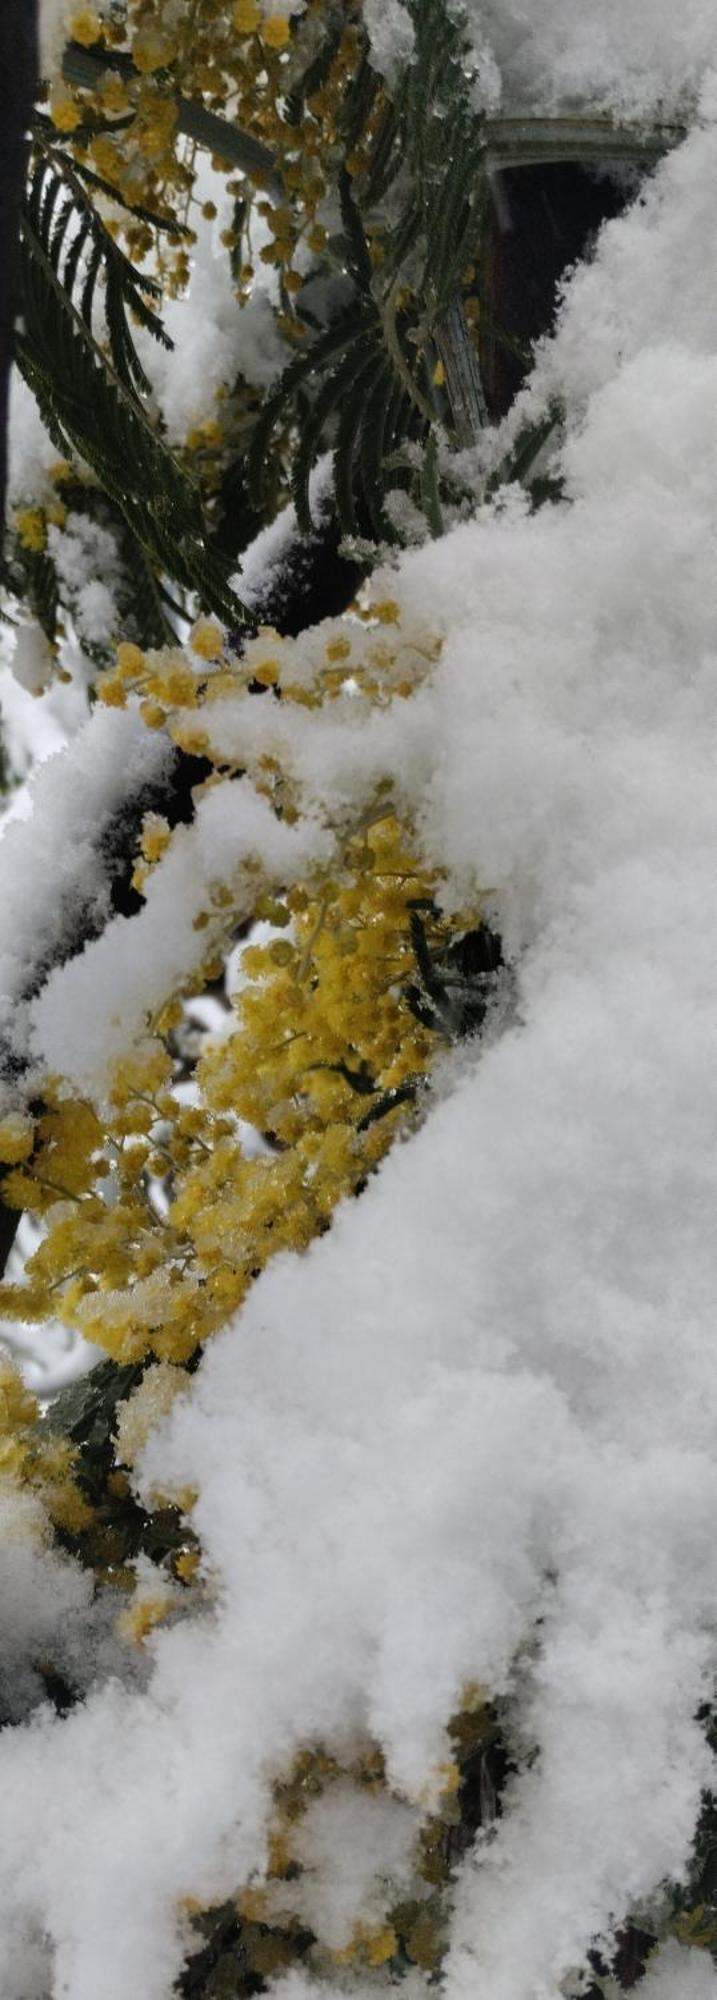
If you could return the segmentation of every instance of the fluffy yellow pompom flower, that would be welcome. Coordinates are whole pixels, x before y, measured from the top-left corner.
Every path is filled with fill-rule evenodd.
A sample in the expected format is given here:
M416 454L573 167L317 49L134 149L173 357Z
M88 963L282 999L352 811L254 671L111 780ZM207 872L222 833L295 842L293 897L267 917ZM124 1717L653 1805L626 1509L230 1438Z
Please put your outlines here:
M200 618L195 624L190 635L190 643L193 651L200 657L209 661L216 659L221 655L223 648L223 636L221 628L216 621L206 618Z
M290 39L290 24L287 17L276 14L265 19L261 28L261 39L268 46L277 50L282 50L288 46Z
M34 1123L29 1114L22 1112L10 1112L0 1119L0 1164L17 1165L28 1159L32 1152L34 1140Z
M10 1360L0 1357L0 1436L5 1438L32 1425L36 1420L38 1413L37 1401L26 1388L17 1369Z
M117 1621L117 1631L120 1636L139 1648L143 1648L147 1638L154 1629L166 1620L173 1607L172 1593L168 1590L164 1592L158 1591L153 1594L138 1594L129 1607L121 1613Z
M70 94L59 88L52 95L50 102L50 115L55 128L62 132L71 133L82 123L82 113Z
M39 507L20 509L15 518L15 528L21 545L31 551L37 552L44 548L46 540L46 528L44 511Z
M142 651L137 645L130 642L123 642L117 647L116 658L117 668L123 676L132 677L142 673L144 666L144 655Z
M140 1383L131 1396L119 1405L117 1420L117 1455L123 1464L133 1465L142 1450L151 1430L160 1418L168 1414L177 1396L185 1392L189 1385L189 1378L184 1370L166 1363L157 1363L147 1369Z
M70 16L70 34L72 39L85 46L91 46L100 39L102 32L102 24L96 12L90 8L82 8Z
M172 38L158 27L149 23L140 29L133 41L132 54L135 68L144 74L151 73L165 66L171 61L175 51L176 45Z
M254 33L260 26L262 19L261 9L255 0L238 0L232 11L233 24L240 35L244 36Z
M192 1063L192 1103L182 1100L184 1014L182 990L168 993L156 1010L145 1040L127 1053L112 1082L109 1113L55 1091L32 1134L6 1127L5 1199L44 1218L47 1232L28 1262L23 1283L0 1288L0 1308L26 1319L57 1315L125 1364L153 1356L171 1368L151 1381L168 1389L198 1347L238 1308L256 1276L279 1251L301 1252L328 1227L338 1202L359 1192L394 1140L419 1111L442 1030L415 1001L421 973L417 952L440 965L456 933L438 909L438 878L417 856L411 827L397 816L386 779L352 832L337 840L332 863L283 891L267 881L259 859L244 858L238 883L212 881L192 920L195 931L207 929L207 954L188 993L222 975L223 947L231 947L250 910L274 929L269 941L244 945L234 1023ZM257 685L275 688L288 716L292 701L315 707L337 700L348 678L353 699L376 705L411 695L441 649L434 633L400 629L399 605L387 597L355 606L347 619L329 620L299 646L267 626L246 644L242 658L223 657L224 637L218 620L199 617L189 639L198 666L178 647L144 651L129 642L120 646L107 685L114 699L132 689L146 723L186 742L189 707L200 723L203 748L220 773L226 760L222 705L252 698ZM280 818L289 823L299 818L301 798L278 755L260 750L250 777ZM176 838L159 814L145 815L133 880L139 891ZM246 1126L262 1136L264 1147L245 1146Z

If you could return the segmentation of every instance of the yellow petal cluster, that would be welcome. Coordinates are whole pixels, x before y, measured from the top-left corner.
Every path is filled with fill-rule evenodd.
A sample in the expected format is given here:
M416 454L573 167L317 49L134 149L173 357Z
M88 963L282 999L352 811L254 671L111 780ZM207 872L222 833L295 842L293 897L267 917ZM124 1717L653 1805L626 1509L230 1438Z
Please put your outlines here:
M251 929L241 957L241 981L226 1033L206 1045L193 1070L191 1099L182 1086L183 993L168 994L144 1042L126 1054L102 1111L57 1082L33 1126L26 1114L0 1127L0 1158L6 1157L5 1199L41 1218L45 1232L19 1283L0 1286L0 1310L29 1320L56 1315L126 1365L151 1357L175 1370L236 1310L253 1280L278 1251L299 1252L328 1227L337 1202L357 1195L397 1134L419 1113L439 1036L415 1011L415 913L419 911L426 953L441 958L455 933L438 909L439 877L419 860L410 823L395 810L388 779L336 845L333 864L284 890L268 890L258 861L252 913L270 932L259 941ZM227 650L220 625L201 617L187 646L147 651L125 641L99 691L109 703L138 699L145 721L225 766L226 721L265 689L265 701L316 708L342 700L376 706L411 697L440 650L436 635L411 627L392 597L374 595L293 642L264 627L239 656ZM222 975L221 937L228 947L246 911L246 878L239 907L235 885L216 881L193 922L209 936L208 954L194 987ZM257 751L252 777L279 817L297 819L302 804L278 759ZM171 844L171 830L160 814L145 815L133 880L140 890Z
M71 24L75 38L109 56L94 88L59 86L51 101L51 116L58 129L69 136L78 128L77 154L115 187L127 205L190 223L195 175L194 157L178 138L176 93L223 113L229 102L232 121L270 149L277 163L279 195L261 201L261 211L274 241L266 246L285 279L285 318L294 337L301 338L301 323L290 310L298 275L293 261L342 162L337 126L347 86L357 73L362 51L360 0L344 0L342 33L329 55L323 80L304 105L300 129L292 120L286 92L286 64L297 47L299 70L309 67L326 27L323 0L313 0L294 11L259 0L236 0L233 7L206 0L181 9L162 0L118 0L101 22L91 6L78 9ZM185 284L189 271L185 239L157 246L170 291ZM131 218L120 222L132 254L144 254L152 242L152 232ZM261 193L261 174L253 175L253 188L218 156L215 164L232 175L229 190L251 200ZM110 62L117 48L132 58L133 71L119 79ZM107 111L131 118L113 133L105 129ZM88 134L87 127L102 120L102 129Z
M92 1520L92 1510L75 1479L76 1455L69 1443L41 1427L37 1400L26 1388L19 1371L8 1356L0 1356L0 1482L29 1489L40 1500L48 1521L58 1528L81 1532Z
M445 1729L452 1760L432 1773L431 1804L417 1811L410 1877L398 1893L385 1881L382 1911L355 1922L346 1944L329 1945L322 1936L320 1919L313 1937L302 1920L302 1826L312 1807L338 1786L345 1801L351 1791L358 1799L372 1797L380 1803L393 1796L380 1744L368 1738L338 1754L319 1743L307 1744L276 1777L264 1868L237 1892L234 1903L241 1929L239 1948L242 1963L260 1973L266 1965L288 1969L295 1965L334 1988L337 1976L359 1974L362 1983L384 1992L387 1969L402 1978L410 1965L436 1976L446 1949L455 1863L491 1809L491 1754L500 1749L500 1723L495 1708L468 1687ZM191 1916L211 1938L213 1916L192 1906ZM377 1848L377 1877L380 1881L380 1852ZM227 1959L227 1983L232 1968Z
M173 1083L171 1054L159 1034L129 1058L115 1079L109 1117L59 1088L35 1124L33 1151L8 1171L4 1198L43 1217L47 1233L28 1261L23 1284L0 1286L0 1310L26 1318L57 1315L125 1363L152 1353L166 1363L182 1363L239 1304L251 1281L277 1251L302 1249L327 1226L338 1201L357 1192L419 1103L437 1037L417 1020L404 992L416 970L410 927L413 904L427 905L428 935L437 943L442 926L430 903L435 879L417 863L408 832L392 810L380 811L347 840L336 871L259 904L273 922L270 941L246 946L232 1030L203 1053L195 1071L195 1102L187 1103ZM260 1135L261 1147L245 1144L246 1125Z

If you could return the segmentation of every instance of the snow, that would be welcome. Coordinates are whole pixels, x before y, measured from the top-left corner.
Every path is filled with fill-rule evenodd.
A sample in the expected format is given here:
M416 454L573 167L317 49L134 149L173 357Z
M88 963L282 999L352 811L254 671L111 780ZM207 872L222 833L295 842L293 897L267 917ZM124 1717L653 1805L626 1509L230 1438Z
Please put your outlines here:
M69 512L62 527L50 525L47 536L48 550L73 618L80 640L107 645L120 637L116 590L123 576L117 537L97 522L79 513Z
M717 60L717 29L709 0L685 0L677 15L669 0L632 0L628 8L619 0L603 0L598 11L586 0L542 0L539 8L525 0L467 0L466 13L478 45L490 44L503 77L504 97L547 111L575 99L644 117L695 93L705 69ZM369 0L368 15L377 66L389 77L394 63L406 58L411 44L402 0L392 0L380 10ZM73 9L72 0L40 0L41 74L50 78L58 68ZM295 13L298 6L265 6L263 12Z
M523 105L544 113L576 104L638 118L658 117L689 103L698 92L704 71L717 62L717 21L708 0L685 0L679 11L667 0L601 0L598 7L589 0L473 0L466 0L466 14L479 48L487 39L502 77L504 111Z
M17 682L32 696L38 696L45 691L52 675L53 660L48 641L38 624L30 620L21 622L17 629L12 657L12 671Z
M58 462L58 453L42 423L37 406L29 388L17 370L13 369L11 377L8 435L8 491L11 504L15 505L55 496L48 478L49 468Z
M53 2000L168 2000L187 1944L176 1912L186 1896L217 1902L262 1873L274 1778L308 1741L337 1751L379 1739L395 1797L377 1802L330 1788L302 1822L302 1908L330 1946L379 1908L379 1880L405 1881L416 1819L439 1788L448 1719L470 1681L505 1701L523 1755L500 1821L459 1867L444 2000L559 2000L595 1939L685 1874L701 1799L716 1773L696 1712L712 1692L717 1661L717 1378L713 1364L717 1255L716 875L717 593L717 339L710 195L717 156L716 95L709 85L696 127L629 214L605 229L593 267L577 272L513 424L560 389L567 412L564 501L532 514L518 497L407 556L382 581L409 623L443 636L442 658L414 696L364 716L350 701L312 712L248 698L216 715L224 747L251 771L262 754L281 754L303 807L296 828L277 823L247 776L209 791L150 876L146 905L51 973L31 1010L33 1057L92 1091L199 952L193 921L215 876L233 878L240 908L248 860L282 883L331 853L327 822L349 823L391 771L428 859L446 869L446 904L459 907L484 891L515 971L515 1013L489 1042L448 1058L426 1121L303 1257L276 1257L178 1399L167 1397L138 1464L139 1492L198 1490L193 1519L215 1590L211 1610L153 1635L147 1689L99 1674L86 1700L61 1722L47 1713L0 1738L0 1990L11 2000L52 1991ZM605 9L491 0L481 9L512 92L589 96L637 112L693 91L717 41L711 7ZM157 769L158 741L115 712L100 716L36 778L34 816L4 834L3 987L11 1000L49 949L77 884L102 906L91 832L127 777ZM707 1957L669 1942L649 1967L644 2000L716 2000L717 1978ZM276 1985L278 2000L316 1992L298 1973ZM62 1577L47 1594L74 1625Z
M257 870L270 882L295 880L314 862L329 856L333 843L317 821L297 829L277 821L267 803L242 781L225 780L200 799L191 827L177 829L170 848L149 877L143 908L134 919L116 915L80 953L52 971L31 1010L31 1043L35 1056L49 1071L58 1071L95 1096L103 1096L115 1064L147 1029L150 1016L207 956L213 939L210 929L197 930L193 919L210 904L212 882L236 878L238 922L244 907L250 915L256 890Z
M31 811L26 818L9 820L0 836L3 894L0 909L0 1012L5 1058L22 1065L26 1059L26 997L44 978L49 964L68 949L83 916L86 924L107 915L109 906L108 870L101 843L115 813L169 769L171 746L146 730L135 713L117 716L99 709L65 750L44 759L31 785Z
M364 0L363 14L369 36L372 66L385 78L390 88L395 87L404 65L412 60L415 47L415 30L410 13L400 0Z
M28 1388L45 1404L72 1381L84 1374L103 1357L99 1349L56 1321L47 1321L38 1326L23 1325L16 1321L3 1321L0 1316L0 1350L8 1349ZM16 1282L21 1274L26 1260L38 1246L42 1230L27 1212L20 1216L15 1241L7 1262L6 1275L10 1282Z
M243 556L236 577L231 581L249 610L262 602L265 592L269 592L276 586L287 564L297 533L297 522L294 505L288 505L254 538Z
M13 785L4 802L0 825L4 826L10 816L27 816L32 807L23 780L44 759L62 748L83 727L89 717L85 682L85 661L71 638L63 641L62 662L72 678L66 683L54 676L43 693L30 693L28 683L38 686L46 668L46 642L38 624L27 621L0 634L0 712L3 750Z
M77 0L40 0L39 11L39 64L41 78L50 79L60 70L63 47L69 33L72 14L77 11Z
M717 1976L707 1953L695 1949L687 1950L671 1941L662 1948L650 1965L642 1987L643 2000L674 2000L678 1994L680 2000L714 2000L717 1992Z
M42 1699L44 1693L38 1670L52 1652L67 1664L67 1649L62 1637L81 1619L86 1620L92 1594L90 1578L83 1577L78 1567L48 1548L48 1525L40 1500L26 1491L4 1488L0 1497L0 1583L3 1605L3 1627L0 1645L0 1711L4 1722L19 1720L30 1706Z
M709 0L688 0L677 12L667 0L603 0L598 7L586 0L498 0L466 0L462 8L469 44L478 66L477 101L482 95L486 111L513 115L519 110L540 116L584 108L591 114L602 111L637 121L659 120L691 110L706 70L717 63L717 24ZM365 0L364 11L371 41L372 61L391 88L413 48L413 26L409 9L399 0Z
M270 600L276 602L280 595L282 578L291 576L292 560L296 561L297 544L300 540L296 512L293 504L287 503L277 514L253 539L242 555L239 568L231 584L246 606L261 618L263 605ZM332 453L324 453L320 458L309 477L309 502L312 519L317 525L329 510L332 486Z
M700 116L687 143L674 149L648 178L638 199L622 217L603 226L594 259L576 268L569 281L570 307L558 326L555 339L544 343L528 388L513 417L536 414L555 392L565 399L574 422L594 390L613 379L622 365L654 344L678 343L688 356L713 352L712 300L716 265L715 245L709 227L709 188L717 145L717 79L713 74L704 82L700 95Z
M148 335L137 334L138 348L157 395L171 442L183 443L193 427L218 416L217 396L235 388L239 380L264 391L285 364L288 353L277 329L271 299L276 287L276 276L259 262L250 295L240 308L227 254L220 237L233 223L233 198L227 193L225 177L213 170L206 156L197 155L192 226L196 234L189 287L185 295L165 303L162 316L167 333L174 343L172 351L161 347ZM252 216L252 242L256 259L263 243L271 239L263 218ZM205 219L200 205L210 201L217 212L214 221Z
M420 1814L398 1800L364 1792L346 1782L338 1781L306 1808L291 1847L302 1872L298 1885L283 1886L273 1894L269 1906L272 1913L284 1903L288 1911L296 1911L303 1922L333 1951L347 1947L358 1924L381 1926L387 1905L412 1886Z

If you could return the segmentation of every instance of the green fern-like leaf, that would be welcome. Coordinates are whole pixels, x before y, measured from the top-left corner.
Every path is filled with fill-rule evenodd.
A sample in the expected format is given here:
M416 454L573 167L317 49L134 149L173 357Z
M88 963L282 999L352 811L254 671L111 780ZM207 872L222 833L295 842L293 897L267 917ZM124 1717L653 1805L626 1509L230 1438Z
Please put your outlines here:
M30 180L21 216L19 268L20 319L16 340L16 361L35 395L46 427L62 456L80 455L119 511L150 564L188 592L197 592L205 605L236 625L246 614L229 586L227 561L212 547L197 489L177 463L149 415L144 398L148 384L132 338L128 315L133 312L156 339L168 341L156 310L157 291L153 281L138 275L105 227L71 166L58 158L51 147L42 152Z
M76 163L48 137L44 126L38 123L35 132L35 164L27 191L26 208L29 221L48 254L58 278L91 332L104 313L104 330L115 371L122 382L146 395L150 386L136 350L129 323L129 312L156 340L170 350L172 345L157 311L161 289L155 280L137 270L105 225L92 199L94 177L78 171Z

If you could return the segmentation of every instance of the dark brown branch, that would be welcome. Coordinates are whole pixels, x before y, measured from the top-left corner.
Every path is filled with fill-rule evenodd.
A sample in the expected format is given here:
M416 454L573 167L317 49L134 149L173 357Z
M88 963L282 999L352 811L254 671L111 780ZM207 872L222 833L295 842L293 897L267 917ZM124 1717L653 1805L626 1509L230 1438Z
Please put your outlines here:
M4 0L0 12L0 533L4 524L7 477L7 443L9 387L13 348L16 252L19 204L25 169L25 137L35 95L37 72L37 25L35 0ZM20 1222L18 1212L5 1207L0 1197L0 1274L4 1269Z
M4 521L7 474L7 432L9 381L12 361L18 212L25 167L25 137L32 110L37 78L37 28L35 0L3 0L0 9L0 521Z

